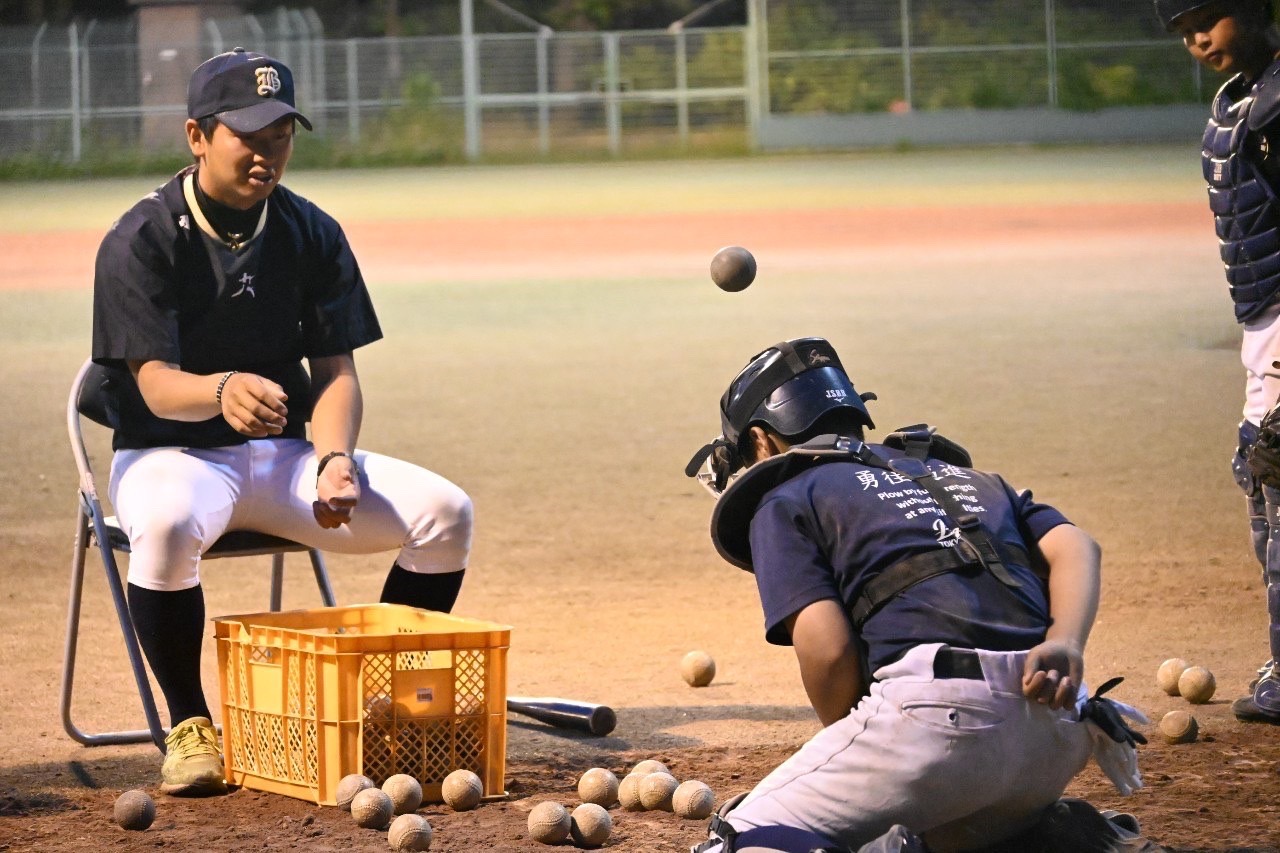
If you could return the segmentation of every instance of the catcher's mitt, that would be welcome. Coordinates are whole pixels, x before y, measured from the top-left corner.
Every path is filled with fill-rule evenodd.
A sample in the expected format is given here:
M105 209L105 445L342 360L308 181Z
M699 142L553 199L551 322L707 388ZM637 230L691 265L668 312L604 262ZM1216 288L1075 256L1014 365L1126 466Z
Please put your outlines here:
M1258 481L1267 486L1280 489L1280 405L1276 405L1264 416L1259 427L1257 440L1249 446L1246 459L1249 470Z

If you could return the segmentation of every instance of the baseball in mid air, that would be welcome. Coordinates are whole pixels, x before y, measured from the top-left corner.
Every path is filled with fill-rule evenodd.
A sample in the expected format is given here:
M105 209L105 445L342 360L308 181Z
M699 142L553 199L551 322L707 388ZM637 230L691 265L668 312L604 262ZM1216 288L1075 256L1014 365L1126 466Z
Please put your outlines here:
M711 262L710 269L712 279L719 288L727 292L736 292L744 290L754 281L757 269L756 261L751 252L741 246L727 246L717 251Z

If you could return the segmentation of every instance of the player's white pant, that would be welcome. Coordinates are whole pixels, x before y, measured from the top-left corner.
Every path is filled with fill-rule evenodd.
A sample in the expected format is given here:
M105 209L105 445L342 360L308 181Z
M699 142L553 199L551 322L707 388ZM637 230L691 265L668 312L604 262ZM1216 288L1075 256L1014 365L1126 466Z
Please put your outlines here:
M261 439L230 447L207 449L159 448L115 452L108 496L131 545L128 582L155 591L183 590L198 585L200 555L227 530L250 529L291 539L329 552L362 554L399 550L396 563L408 571L428 573L455 572L466 568L472 533L472 503L466 494L450 481L424 468L393 458L357 450L354 455L360 471L361 496L350 523L334 529L322 529L313 516L317 462L312 443L299 439Z
M1243 411L1244 417L1256 426L1262 418L1280 399L1280 370L1275 363L1280 357L1280 303L1242 325L1241 361L1246 372L1245 401Z
M1057 711L1025 699L1020 689L1025 653L979 651L984 679L934 679L933 660L939 644L914 647L900 660L879 670L869 693L847 717L825 728L768 776L727 817L739 833L758 827L785 826L802 828L855 850L900 823L946 849L965 849L987 845L1029 827L1058 798L1092 753L1091 737L1073 709Z

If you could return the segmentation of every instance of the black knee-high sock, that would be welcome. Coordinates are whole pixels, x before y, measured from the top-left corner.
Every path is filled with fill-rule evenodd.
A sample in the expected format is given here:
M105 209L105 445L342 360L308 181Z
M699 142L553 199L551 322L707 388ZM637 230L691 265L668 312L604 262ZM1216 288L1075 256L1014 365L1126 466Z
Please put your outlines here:
M393 565L386 579L380 598L380 602L398 604L447 613L451 611L459 594L465 570L447 573L426 574L408 571L397 565Z
M209 717L210 713L201 684L201 654L205 615L203 593L200 586L178 591L155 591L130 584L128 588L128 601L134 626L144 654L168 705L171 726L191 717Z

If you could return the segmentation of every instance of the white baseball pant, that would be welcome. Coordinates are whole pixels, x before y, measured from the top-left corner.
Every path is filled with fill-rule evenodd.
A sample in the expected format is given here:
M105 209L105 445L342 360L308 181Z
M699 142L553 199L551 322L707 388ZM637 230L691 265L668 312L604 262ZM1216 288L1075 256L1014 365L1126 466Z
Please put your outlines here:
M1025 699L1020 688L1026 653L979 651L984 679L934 679L933 660L940 644L913 647L902 659L877 671L869 693L847 717L823 729L762 781L728 816L728 822L740 833L771 826L798 827L855 850L899 823L922 835L936 850L971 849L990 844L1031 826L1049 804L1055 802L1092 753L1091 737L1074 708L1056 711Z
M241 445L210 449L160 448L118 451L114 454L108 495L131 547L127 582L155 591L177 591L198 585L200 555L227 530L250 529L282 537L335 553L363 554L399 550L396 563L407 571L445 574L466 568L471 541L473 509L470 499L459 487L431 471L398 459L357 450L354 456L360 471L361 495L350 522L334 529L322 529L313 516L317 462L312 443L301 439L258 439Z
M1255 425L1260 424L1262 417L1280 400L1280 370L1274 364L1280 357L1280 305L1276 305L1242 326L1241 362L1246 371L1244 417Z

